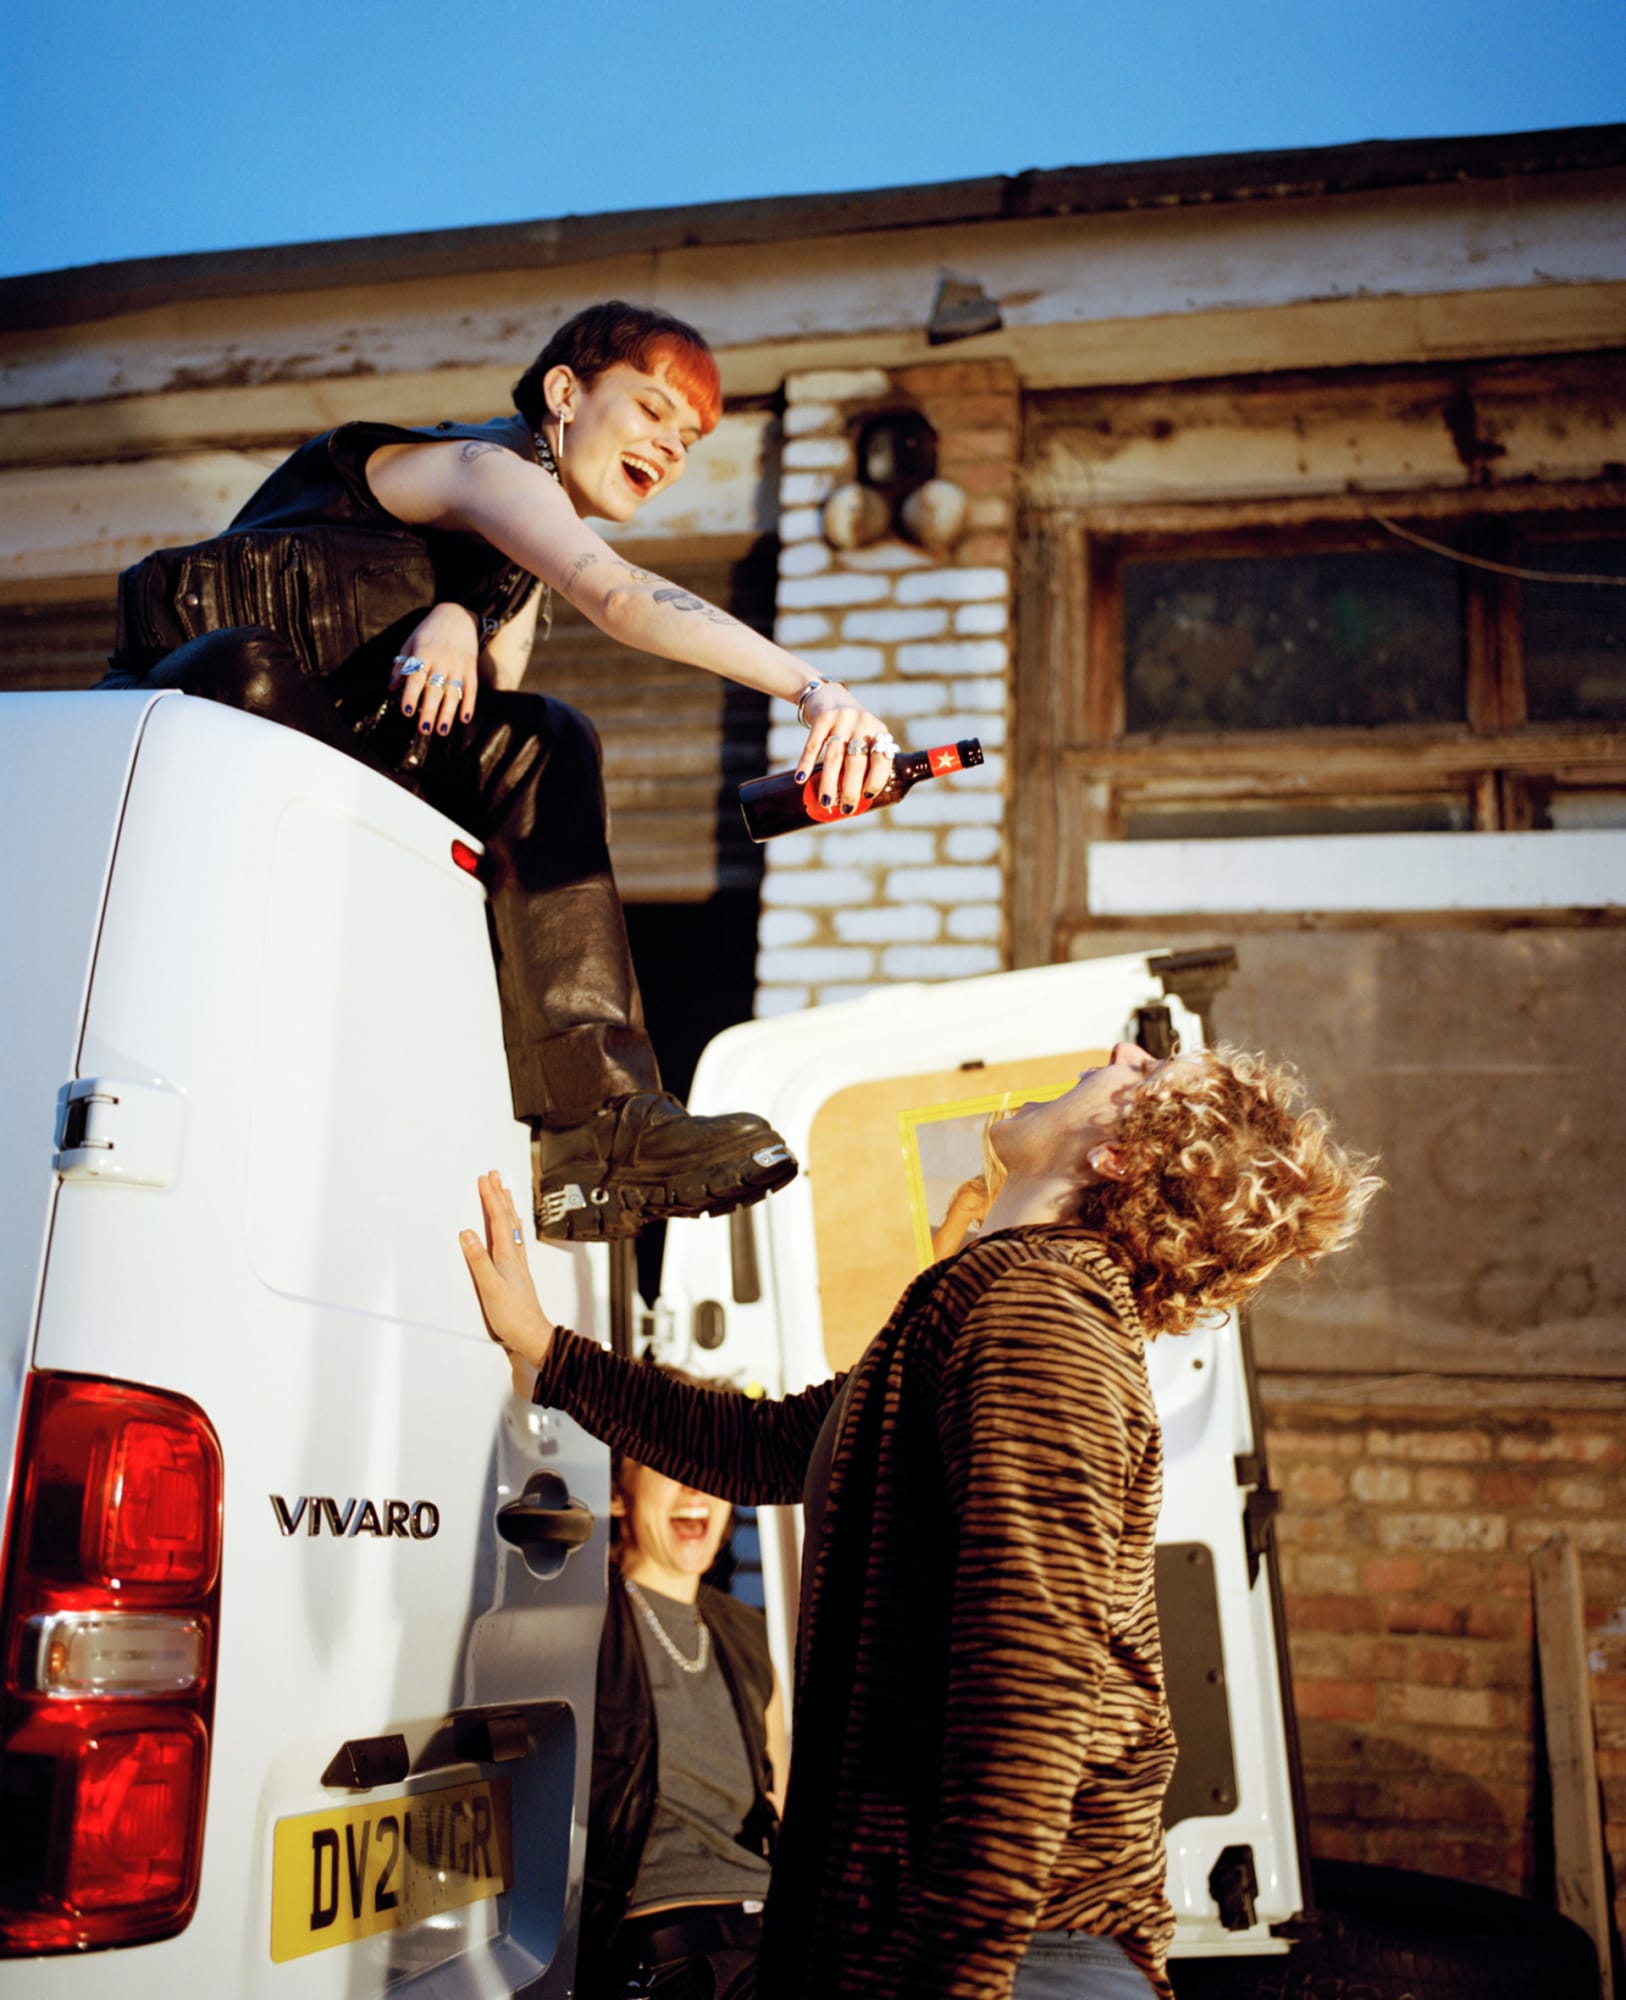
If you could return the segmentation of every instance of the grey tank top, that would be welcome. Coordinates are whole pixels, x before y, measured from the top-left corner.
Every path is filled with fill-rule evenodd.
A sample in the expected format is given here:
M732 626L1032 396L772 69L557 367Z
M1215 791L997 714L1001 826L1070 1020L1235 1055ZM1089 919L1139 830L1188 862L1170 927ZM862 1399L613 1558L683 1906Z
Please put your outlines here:
M753 1805L755 1797L747 1753L730 1693L712 1644L705 1670L694 1674L680 1672L650 1631L634 1603L633 1611L653 1696L658 1744L658 1801L627 1914L678 1901L756 1901L765 1897L770 1873L767 1862L736 1844L736 1836ZM696 1658L701 1637L699 1609L639 1585L641 1595L682 1656Z

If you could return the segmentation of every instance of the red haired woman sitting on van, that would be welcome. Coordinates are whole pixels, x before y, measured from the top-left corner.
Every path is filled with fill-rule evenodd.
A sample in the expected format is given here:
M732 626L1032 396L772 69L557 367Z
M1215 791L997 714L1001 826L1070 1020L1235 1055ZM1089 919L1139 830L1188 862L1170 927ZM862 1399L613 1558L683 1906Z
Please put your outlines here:
M647 1033L608 852L597 736L587 719L554 698L518 692L553 590L619 643L706 670L793 704L808 733L798 764L828 773L831 799L848 809L887 782L892 742L882 722L853 697L720 608L624 559L586 524L589 516L622 523L682 477L689 453L721 415L719 372L702 335L671 315L611 300L565 321L514 388L515 412L481 424L348 423L308 442L272 473L222 534L189 548L159 551L121 577L118 640L105 686L172 688L233 704L305 732L383 770L482 839L515 1113L539 1132L538 1227L556 1237L622 1237L657 1217L721 1212L784 1184L797 1169L781 1138L752 1113L695 1119L664 1090ZM422 1021L425 1071L461 1021Z

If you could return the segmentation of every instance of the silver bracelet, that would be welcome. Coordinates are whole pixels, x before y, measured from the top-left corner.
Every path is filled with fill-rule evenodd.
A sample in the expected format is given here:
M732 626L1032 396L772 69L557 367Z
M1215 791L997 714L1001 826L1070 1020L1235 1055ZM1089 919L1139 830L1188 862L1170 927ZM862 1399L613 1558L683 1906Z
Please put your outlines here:
M820 688L832 685L844 686L845 685L828 677L818 676L810 680L802 689L795 700L796 715L799 724L805 728L810 726L803 712L806 701Z

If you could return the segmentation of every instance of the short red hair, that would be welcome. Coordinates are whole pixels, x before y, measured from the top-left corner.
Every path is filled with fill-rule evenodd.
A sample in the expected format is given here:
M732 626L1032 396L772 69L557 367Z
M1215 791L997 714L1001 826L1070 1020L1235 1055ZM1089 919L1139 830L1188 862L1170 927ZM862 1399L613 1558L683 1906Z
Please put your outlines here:
M553 367L566 365L587 384L613 365L625 364L652 375L664 365L672 383L694 407L705 435L715 428L722 411L721 376L709 345L696 329L670 314L615 299L585 309L562 324L512 390L516 407L534 429L547 415L542 381Z

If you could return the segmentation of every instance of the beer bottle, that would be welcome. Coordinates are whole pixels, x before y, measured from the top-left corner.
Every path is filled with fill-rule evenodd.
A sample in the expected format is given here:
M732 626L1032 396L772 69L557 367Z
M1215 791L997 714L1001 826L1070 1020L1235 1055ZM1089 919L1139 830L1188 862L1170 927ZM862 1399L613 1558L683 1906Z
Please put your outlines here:
M742 813L749 836L757 843L816 824L852 820L870 810L891 807L918 783L983 764L983 752L978 739L965 739L958 742L921 751L900 753L895 759L889 781L873 799L860 798L851 814L843 813L839 802L827 807L820 802L821 766L799 785L793 772L773 774L746 782L738 788Z

